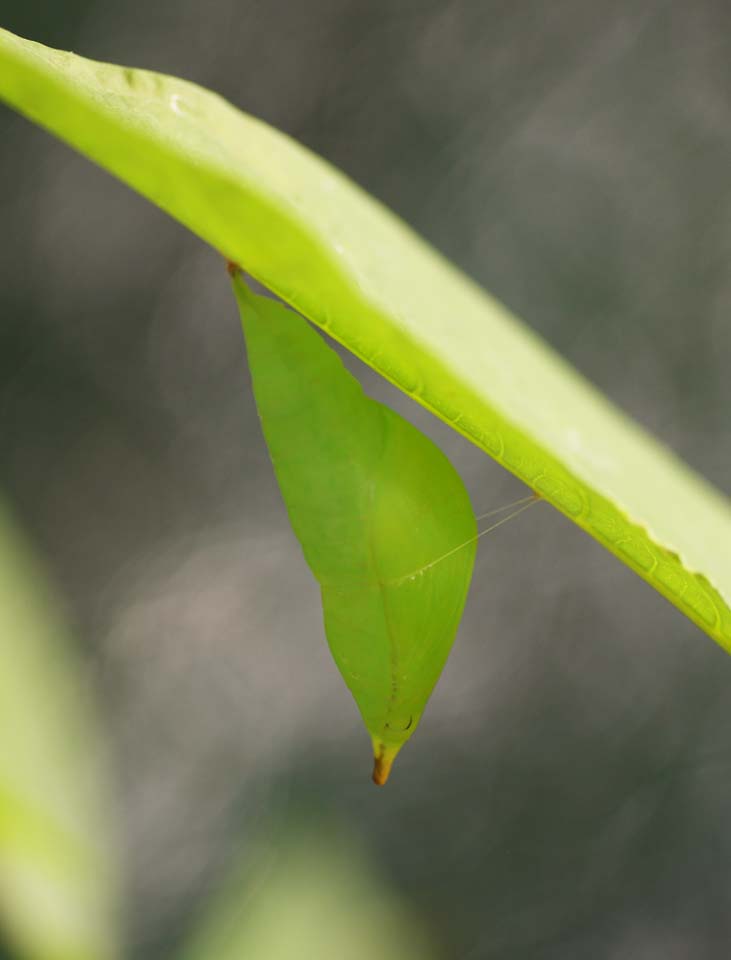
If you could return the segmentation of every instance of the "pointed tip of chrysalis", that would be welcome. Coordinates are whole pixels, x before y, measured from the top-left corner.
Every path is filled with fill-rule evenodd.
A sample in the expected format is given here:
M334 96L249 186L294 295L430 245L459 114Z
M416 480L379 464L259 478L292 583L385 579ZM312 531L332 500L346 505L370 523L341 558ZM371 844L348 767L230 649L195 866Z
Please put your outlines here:
M372 778L374 783L378 786L384 786L388 780L392 767L394 761L399 751L400 746L385 745L381 743L374 742L374 764Z

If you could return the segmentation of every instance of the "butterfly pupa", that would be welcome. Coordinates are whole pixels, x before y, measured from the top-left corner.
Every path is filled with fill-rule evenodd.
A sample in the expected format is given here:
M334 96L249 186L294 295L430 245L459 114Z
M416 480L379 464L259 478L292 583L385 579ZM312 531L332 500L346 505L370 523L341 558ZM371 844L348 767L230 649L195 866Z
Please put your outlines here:
M240 308L254 394L262 428L289 518L311 571L320 585L326 636L333 657L358 706L374 747L374 782L384 785L399 749L413 735L451 649L463 611L473 569L477 535L476 520L465 485L447 458L429 439L390 408L368 397L337 355L307 321L281 303L251 293L238 271L231 270L236 298Z

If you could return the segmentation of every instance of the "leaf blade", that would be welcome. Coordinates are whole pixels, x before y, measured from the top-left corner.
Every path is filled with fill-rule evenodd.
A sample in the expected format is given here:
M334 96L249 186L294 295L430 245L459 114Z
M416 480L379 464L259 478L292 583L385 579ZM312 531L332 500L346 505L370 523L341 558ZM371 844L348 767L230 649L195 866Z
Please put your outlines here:
M385 376L500 462L626 563L717 641L731 651L731 511L728 500L620 412L505 310L431 249L396 218L331 167L295 143L200 88L172 78L100 64L51 50L0 31L0 98L68 141L176 217Z
M118 955L116 904L116 864L106 803L105 760L94 726L94 710L74 655L32 560L0 502L0 844L0 941L9 943L28 960L111 960Z

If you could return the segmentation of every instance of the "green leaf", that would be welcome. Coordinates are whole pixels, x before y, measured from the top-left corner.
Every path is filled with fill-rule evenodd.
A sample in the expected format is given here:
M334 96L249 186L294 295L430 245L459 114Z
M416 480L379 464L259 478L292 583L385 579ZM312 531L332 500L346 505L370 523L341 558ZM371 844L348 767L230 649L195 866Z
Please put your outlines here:
M262 426L289 516L311 569L321 587L326 632L333 657L355 699L372 739L375 759L374 781L384 785L398 750L414 732L452 646L467 595L475 555L477 526L465 486L445 456L430 440L391 409L367 397L336 354L304 320L276 301L251 294L240 276L234 276L234 289L241 311L254 392Z
M317 829L287 825L274 848L249 851L225 885L182 952L180 960L289 960L293 958L332 960L433 960L435 953L425 933L387 882L373 871L364 853L348 835L333 827L332 817L326 827Z
M0 941L28 960L106 960L117 955L114 915L115 883L111 839L106 818L103 767L89 696L70 645L29 556L0 503Z
M731 512L728 501L622 414L512 316L417 237L406 226L330 166L279 133L192 84L151 73L98 64L0 32L0 97L99 162L188 226L406 392L485 450L618 556L727 649L731 648Z

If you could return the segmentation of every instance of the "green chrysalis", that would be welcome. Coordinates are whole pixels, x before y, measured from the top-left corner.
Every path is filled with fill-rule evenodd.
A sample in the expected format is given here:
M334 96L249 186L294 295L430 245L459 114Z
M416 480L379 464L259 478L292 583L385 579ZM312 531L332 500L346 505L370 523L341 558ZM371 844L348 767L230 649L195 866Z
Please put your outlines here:
M357 380L344 367L339 357L304 319L280 303L251 293L236 270L232 270L235 294L241 311L254 392L263 431L290 520L312 571L321 588L325 628L332 655L355 700L372 739L375 761L373 780L384 785L397 752L415 730L451 648L467 596L476 550L477 523L464 484L444 454L424 435L389 408L366 396Z

